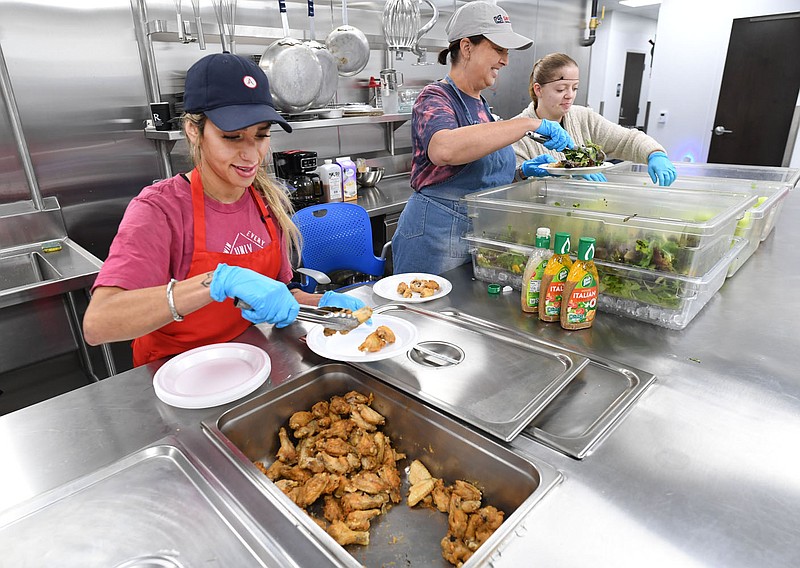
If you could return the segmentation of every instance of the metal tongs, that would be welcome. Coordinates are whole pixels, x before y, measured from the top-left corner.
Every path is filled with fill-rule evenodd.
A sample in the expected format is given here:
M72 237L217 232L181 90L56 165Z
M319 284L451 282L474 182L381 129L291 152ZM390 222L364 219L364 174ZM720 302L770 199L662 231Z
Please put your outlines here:
M356 328L361 323L352 313L341 308L333 307L318 307L301 304L297 319L303 321L310 323L322 324L326 328L336 331L349 331ZM234 298L234 306L243 310L248 310L252 307L242 299Z
M527 131L526 136L539 143L542 144L550 140L550 137L538 133L533 131ZM606 155L604 151L598 149L598 151L604 163L606 159ZM588 146L575 146L574 149L581 150L588 150Z

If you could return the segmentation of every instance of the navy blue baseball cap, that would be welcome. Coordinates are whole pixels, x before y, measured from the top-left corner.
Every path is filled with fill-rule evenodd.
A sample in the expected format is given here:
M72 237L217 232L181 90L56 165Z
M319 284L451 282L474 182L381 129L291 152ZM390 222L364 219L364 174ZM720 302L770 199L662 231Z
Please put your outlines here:
M190 67L186 74L184 93L184 111L191 113L203 113L220 129L227 132L239 130L263 122L278 123L287 132L291 132L292 128L284 118L275 110L267 77L263 70L249 59L229 53L219 53L205 56Z

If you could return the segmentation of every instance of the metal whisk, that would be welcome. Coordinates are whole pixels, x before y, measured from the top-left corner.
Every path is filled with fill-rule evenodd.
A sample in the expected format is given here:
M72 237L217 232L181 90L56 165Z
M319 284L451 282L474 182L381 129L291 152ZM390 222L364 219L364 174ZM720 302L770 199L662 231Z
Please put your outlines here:
M235 44L234 40L235 26L236 0L220 0L216 1L212 0L219 28L223 52L235 53Z

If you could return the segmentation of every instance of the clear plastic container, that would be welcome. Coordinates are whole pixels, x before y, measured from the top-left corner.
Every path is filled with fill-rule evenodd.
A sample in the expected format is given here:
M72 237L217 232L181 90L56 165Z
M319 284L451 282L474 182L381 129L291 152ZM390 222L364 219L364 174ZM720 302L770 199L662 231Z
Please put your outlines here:
M473 226L473 236L531 247L535 241L535 227L548 226L554 232L569 232L577 243L580 236L592 236L597 239L596 260L656 269L664 273L691 276L702 276L728 252L738 221L757 200L755 196L738 193L716 193L704 191L688 191L655 186L642 187L606 182L547 180L532 180L473 193L464 198Z
M473 269L475 278L482 281L509 285L516 290L521 290L523 275L526 263L535 248L522 245L501 242L482 238L467 233L464 238L469 244L469 248L472 256Z
M612 313L668 328L678 330L685 328L724 284L729 267L748 245L746 238L734 237L733 244L724 256L701 277L691 277L676 275L666 275L662 272L642 269L611 263L596 261L600 283L599 309L604 312Z
M699 178L722 178L771 183L785 186L791 189L797 186L800 181L800 169L782 167L718 164L679 162L673 162L678 174L678 180L684 177ZM624 171L647 174L647 165L625 161L619 164L609 171L613 172Z
M738 222L734 235L748 239L749 245L732 264L727 275L732 276L756 250L762 241L766 239L773 229L790 189L787 185L777 181L756 181L726 178L700 177L683 177L679 176L670 189L698 190L719 193L742 193L756 196L757 200ZM607 172L606 176L609 182L626 184L638 187L654 186L645 168L630 168L622 164L623 172L617 171L619 166Z

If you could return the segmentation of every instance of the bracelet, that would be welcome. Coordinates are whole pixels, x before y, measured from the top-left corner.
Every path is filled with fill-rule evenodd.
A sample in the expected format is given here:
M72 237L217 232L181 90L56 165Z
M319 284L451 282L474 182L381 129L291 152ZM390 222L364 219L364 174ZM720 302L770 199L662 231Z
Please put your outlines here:
M522 170L521 166L517 168L516 172L517 176L520 181L523 181L529 179L525 175Z
M177 322L180 322L184 320L183 316L179 314L175 306L173 294L173 290L174 286L177 282L173 277L168 284L166 290L167 300L168 304L173 320Z

